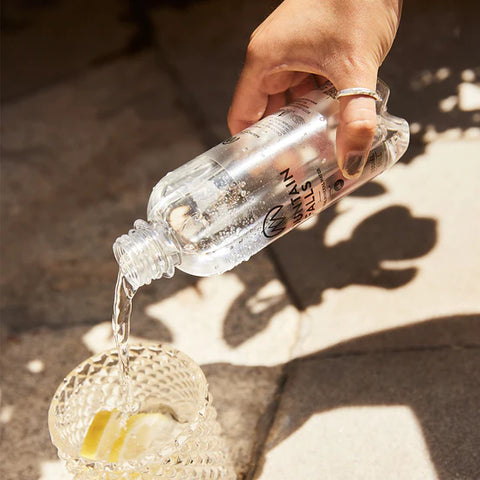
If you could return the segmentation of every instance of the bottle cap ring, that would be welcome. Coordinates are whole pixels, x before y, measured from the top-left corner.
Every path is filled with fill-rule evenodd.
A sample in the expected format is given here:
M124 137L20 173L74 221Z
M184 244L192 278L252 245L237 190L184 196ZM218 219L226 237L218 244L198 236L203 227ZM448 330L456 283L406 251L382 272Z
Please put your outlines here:
M375 99L377 102L382 100L379 94L375 91L367 88L359 87L355 87L353 88L349 88L338 91L335 99L339 100L338 99L342 97L359 95L364 96L368 96Z

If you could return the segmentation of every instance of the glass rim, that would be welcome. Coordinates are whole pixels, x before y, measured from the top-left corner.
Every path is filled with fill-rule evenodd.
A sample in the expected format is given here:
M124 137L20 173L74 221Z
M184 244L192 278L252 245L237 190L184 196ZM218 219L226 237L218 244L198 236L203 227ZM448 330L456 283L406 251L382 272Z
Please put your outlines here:
M58 451L61 458L67 461L72 460L79 466L83 466L89 470L97 466L110 471L133 471L138 472L143 467L148 467L153 462L168 463L168 457L182 446L196 431L206 417L207 409L211 402L211 396L208 391L208 384L204 373L198 364L185 354L169 344L143 343L128 346L130 351L148 351L159 354L173 355L181 360L194 370L195 374L202 382L203 391L201 395L203 401L196 410L195 417L186 423L185 428L162 448L162 453L154 453L143 456L138 459L121 462L111 462L103 460L94 460L81 456L72 443L66 442L60 434L61 427L58 423L58 418L55 412L59 399L67 386L69 378L78 375L86 365L100 359L104 356L117 357L118 353L116 348L103 351L91 356L79 364L65 376L62 382L57 388L49 406L48 417L48 424L51 441Z

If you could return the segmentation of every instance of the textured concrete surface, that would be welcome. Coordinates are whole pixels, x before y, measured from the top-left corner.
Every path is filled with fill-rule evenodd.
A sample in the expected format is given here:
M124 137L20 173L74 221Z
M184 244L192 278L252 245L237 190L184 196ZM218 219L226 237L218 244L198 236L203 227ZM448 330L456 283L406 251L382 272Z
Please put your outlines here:
M480 65L472 46L479 44L478 2L435 1L405 2L402 24L395 45L379 73L391 86L390 112L409 119L412 131L411 147L399 165L372 183L226 275L200 279L182 273L144 288L135 296L132 341L170 342L203 365L239 479L277 480L295 478L477 480L480 476L479 438L480 264L480 205L477 198L480 150ZM46 417L49 401L64 376L88 355L112 347L110 319L116 268L111 251L111 242L144 215L149 192L159 178L228 135L225 116L251 30L274 8L275 3L237 0L161 1L136 0L112 2L3 2L2 54L1 297L1 338L0 477L9 480L70 480L49 440Z
M110 318L112 289L116 273L111 251L112 239L129 229L134 219L145 216L148 195L156 180L200 151L202 147L185 118L175 107L175 100L168 78L157 66L152 53L145 53L130 59L124 59L94 70L78 78L7 105L3 109L3 182L9 193L2 197L2 213L6 227L3 234L10 251L5 252L2 280L4 290L3 321L12 329L43 325L63 325L68 317L69 324ZM28 294L30 302L23 302Z
M295 363L289 374L277 415L266 444L265 461L260 479L290 478L291 472L297 472L298 478L412 479L461 478L475 479L480 475L479 430L473 427L479 423L480 385L478 375L474 374L480 360L480 354L477 343L476 348L445 348L370 354L343 355L334 359L335 348ZM459 322L453 328L471 328L472 322ZM396 329L389 333L395 338Z
M104 0L100 2L93 0L67 0L40 2L34 1L18 2L14 0L5 0L2 5L2 99L11 100L67 78L100 63L107 62L111 59L134 50L140 38L133 12L129 12L127 3L114 0Z
M219 139L227 138L229 134L225 119L234 86L239 76L244 59L245 51L250 35L256 27L275 7L276 2L231 0L231 1L214 0L206 2L190 2L186 8L158 8L154 2L149 11L152 24L152 32L163 61L168 65L170 71L187 95L184 101L195 105L194 119L201 129L207 123L207 141L214 143Z
M477 185L464 181L466 170L474 176L480 175L479 156L473 153L479 149L480 141L463 139L458 141L438 140L428 145L425 153L412 160L409 165L399 164L383 175L376 182L382 189L382 193L371 197L349 197L337 207L336 215L319 219L317 224L307 231L293 232L274 250L288 270L293 287L298 286L297 295L305 307L300 338L296 346L296 354L306 354L364 334L439 317L477 312L480 298L480 283L472 280L472 271L480 272L480 258L476 253L480 236L480 222L468 220L480 218L480 204L474 200ZM438 337L423 336L413 340L415 347L437 345ZM461 158L462 169L452 169L452 158ZM315 251L307 260L300 252ZM304 277L318 281L301 282ZM468 205L468 218L464 214Z

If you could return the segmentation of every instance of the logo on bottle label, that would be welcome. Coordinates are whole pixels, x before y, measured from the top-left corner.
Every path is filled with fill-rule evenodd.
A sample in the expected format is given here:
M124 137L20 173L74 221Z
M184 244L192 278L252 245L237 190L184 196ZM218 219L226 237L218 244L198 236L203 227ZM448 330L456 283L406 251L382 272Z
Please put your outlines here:
M344 180L340 179L338 179L334 184L334 190L338 192L339 191L341 190L344 185Z
M280 234L285 230L287 223L285 216L281 215L283 206L281 205L277 205L270 210L267 214L264 220L263 225L263 231L264 235L268 238L272 238Z

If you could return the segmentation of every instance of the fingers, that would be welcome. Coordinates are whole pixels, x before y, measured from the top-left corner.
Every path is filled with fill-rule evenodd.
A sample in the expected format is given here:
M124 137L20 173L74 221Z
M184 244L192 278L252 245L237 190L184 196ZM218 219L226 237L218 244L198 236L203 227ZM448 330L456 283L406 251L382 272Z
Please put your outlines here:
M266 116L274 113L287 104L286 94L284 93L277 93L279 94L270 95L268 99L268 102L267 107L264 113L264 116Z
M306 72L282 70L270 71L263 68L256 55L249 55L236 88L228 115L228 125L233 135L253 124L266 115L273 113L286 104L315 88L314 78ZM337 159L339 167L346 178L356 178L361 175L376 131L376 107L375 100L367 96L358 95L340 98L340 108L336 142L337 146ZM363 68L345 69L337 68L329 75L325 72L338 90L356 87L375 89L377 69L363 61ZM358 62L357 67L361 66L362 62Z
M233 135L246 128L262 118L268 105L268 95L259 89L259 82L254 80L249 72L244 70L237 85L228 114L227 119L228 124L231 134Z
M268 99L268 105L263 115L266 116L276 112L281 108L297 99L302 97L317 87L314 79L312 75L302 72L281 72L285 79L287 73L291 78L291 86L286 91L270 95Z
M317 88L317 84L312 74L306 74L302 72L298 72L297 82L294 82L290 87L287 92L287 96L288 104L298 98L302 97L314 89Z
M346 178L356 178L361 175L367 159L368 154L372 144L376 129L376 100L370 97L357 95L357 96L342 97L339 99L340 105L339 122L336 141L337 145L337 160L340 168L343 174ZM341 82L342 87L336 87L340 90L357 86L361 86L366 88L375 89L376 83L376 73L374 78L362 85L347 81Z
M247 68L243 73L237 85L227 119L232 135L246 128L260 119L277 111L282 107L296 99L301 97L317 87L313 76L303 72L281 71L263 78L263 82L259 81L258 76L253 76Z

